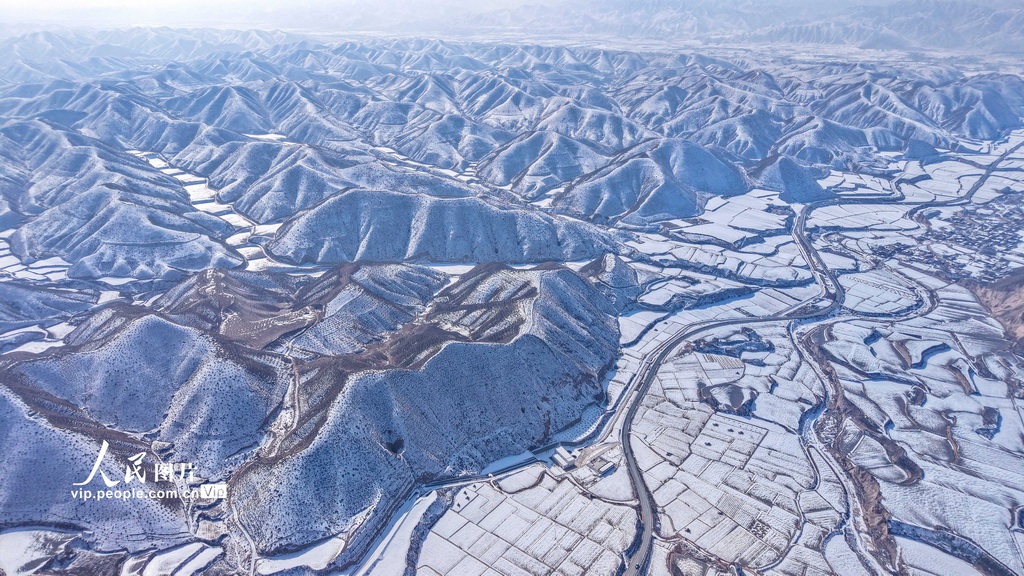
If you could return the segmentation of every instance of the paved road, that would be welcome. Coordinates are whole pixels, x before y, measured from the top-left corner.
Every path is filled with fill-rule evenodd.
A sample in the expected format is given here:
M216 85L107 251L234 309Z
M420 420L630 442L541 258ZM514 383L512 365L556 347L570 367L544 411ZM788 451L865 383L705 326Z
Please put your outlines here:
M897 188L892 195L867 195L855 197L841 197L806 205L799 212L793 228L793 237L821 288L818 296L774 315L760 317L696 323L685 327L644 362L641 369L639 382L625 416L620 436L631 481L639 501L641 529L640 543L629 557L623 576L635 576L646 573L653 547L656 507L651 493L636 462L630 440L630 431L632 423L645 395L664 361L677 346L699 332L730 325L795 320L826 316L842 306L846 292L806 237L805 228L808 214L815 209L827 205L877 203L895 203L903 199ZM968 203L1001 162L1024 145L1023 141L1010 148L988 166L982 176L962 197L946 200L924 202L910 209L907 215L912 217L928 208ZM829 305L823 308L813 307L813 303L828 297Z
M982 175L964 195L946 200L926 202L919 205L908 211L907 215L912 218L916 217L919 212L928 208L964 204L969 203L975 194L984 184L991 175L1006 158L1019 149L1024 146L1024 142L1021 142L1007 150L986 167L985 171Z
M624 576L635 576L645 573L651 555L656 516L654 501L635 459L630 440L630 428L645 395L663 363L677 346L698 333L726 326L805 319L826 316L841 307L845 297L844 290L807 238L805 232L807 217L814 209L828 205L876 203L894 203L902 200L901 195L895 191L893 195L880 195L846 196L806 205L800 210L794 223L792 235L821 288L818 295L776 314L762 317L702 321L688 325L642 360L631 396L624 404L628 405L620 432L620 440L624 451L628 472L640 505L641 536L640 543L628 558ZM542 460L535 456L489 473L424 484L412 493L412 499L436 489L465 485L501 476ZM920 203L909 211L908 217L926 208L968 202L1001 161L1024 145L1022 142L1008 150L989 166L984 174L963 197L948 200ZM828 306L817 308L814 304L828 298ZM607 425L614 428L615 418L609 418ZM603 439L607 432L600 435Z
M806 238L804 232L807 214L815 208L826 203L806 205L800 212L794 225L793 236L817 279L821 290L818 295L774 315L751 318L747 317L724 320L700 322L688 325L660 347L657 351L644 360L633 399L626 412L620 436L629 475L640 505L641 538L638 546L629 558L623 576L634 576L645 573L653 547L656 507L634 455L630 440L630 431L632 423L645 395L663 363L677 346L697 333L726 326L810 318L827 315L842 305L844 294L843 289ZM823 308L812 307L814 303L828 297L830 304ZM889 197L874 197L875 201Z

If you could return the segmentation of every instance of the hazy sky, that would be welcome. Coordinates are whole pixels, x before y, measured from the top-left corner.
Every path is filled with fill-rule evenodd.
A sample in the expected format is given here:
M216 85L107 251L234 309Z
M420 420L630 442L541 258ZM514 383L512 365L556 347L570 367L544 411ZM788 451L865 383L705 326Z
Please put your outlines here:
M217 2L198 0L170 0L166 2L156 2L141 0L0 0L0 15L6 25L16 22L54 22L72 25L76 23L87 24L110 20L125 20L125 23L158 24L165 20L176 20L189 13L199 11L206 12L211 5L222 8L227 8L241 3L230 0Z
M0 23L53 23L65 25L204 25L215 26L250 25L255 27L274 26L276 14L298 16L306 12L340 12L375 14L383 12L400 13L408 17L420 15L431 18L449 11L485 11L525 4L549 3L554 0L167 0L163 1L129 0L0 0Z
M498 30L533 34L550 28L569 34L585 28L593 33L617 35L628 29L646 30L647 24L660 22L663 14L694 7L691 13L678 20L678 29L691 34L719 35L761 27L828 20L834 17L870 15L874 10L861 10L866 5L904 5L901 0L855 0L837 3L833 0L457 0L455 0L0 0L0 33L7 35L45 28L68 27L112 28L134 26L161 26L248 29L272 29L328 35L355 31L402 34L473 34ZM986 4L1019 7L1021 0L987 0ZM918 6L910 17L928 19L931 8ZM525 5L536 7L516 11L496 11ZM482 19L479 14L492 13ZM671 21L663 29L671 29Z

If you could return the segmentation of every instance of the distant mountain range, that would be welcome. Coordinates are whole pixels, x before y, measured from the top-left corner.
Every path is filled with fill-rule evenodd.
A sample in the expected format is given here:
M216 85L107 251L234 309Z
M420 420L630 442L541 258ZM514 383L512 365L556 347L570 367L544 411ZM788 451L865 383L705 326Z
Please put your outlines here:
M397 8L397 2L366 3L341 10L326 8L319 2L307 2L306 10L281 13L276 25L314 31L369 30L415 34L512 34L535 38L552 37L632 38L757 44L784 43L844 45L881 49L915 49L926 48L1012 52L1024 51L1024 10L1018 2L980 2L973 0L914 0L903 2L865 0L848 3L831 3L796 0L753 1L661 0L568 0L548 2L531 2L524 5L497 9L467 6L457 10L440 5L436 10Z
M188 573L159 559L200 544L214 550L204 574L351 572L415 489L486 476L498 462L593 434L604 410L621 410L607 422L621 428L627 446L634 412L664 362L681 362L691 350L713 359L722 372L744 362L763 370L743 378L776 382L767 374L785 362L779 396L695 379L660 405L708 414L709 405L773 406L790 424L758 423L791 432L826 429L801 415L824 412L781 343L816 339L808 321L825 315L838 324L843 295L830 269L864 273L906 245L851 216L850 248L828 232L832 219L804 226L811 206L838 197L831 171L878 181L877 189L903 177L904 158L949 160L965 151L961 176L995 171L965 157L993 155L992 143L1023 125L1024 80L1013 74L959 70L947 61L894 57L894 63L771 54L770 51L653 51L511 42L378 39L340 42L281 32L136 28L120 31L31 32L0 40L0 434L8 467L0 474L0 528L46 527L69 534L67 544L39 547L47 574ZM645 2L629 17L620 3L467 15L455 24L488 30L512 22L541 32L564 30L576 13L576 33L752 39L759 34L853 43L859 28L834 28L835 36L791 26L823 12L796 7L786 19L755 3L686 10ZM143 453L161 462L195 463L196 481L227 482L229 496L206 504L178 498L78 502L67 489L97 471L116 476L121 464ZM981 398L963 383L976 375L982 390L995 389L1000 356L946 380L924 380L911 396L924 396L925 381ZM1001 420L960 410L927 434L944 442L959 417L960 429L991 440ZM984 326L968 344L997 340L995 321L936 305L941 323ZM694 349L696 329L744 323L741 341ZM941 30L895 17L891 33L908 43L943 42ZM751 489L759 503L802 519L801 497ZM944 15L963 41L981 47L975 11ZM778 351L745 324L761 321L782 336ZM892 406L920 408L899 382ZM772 440L769 459L803 468ZM866 329L825 345L874 341ZM846 487L824 476L792 485ZM853 525L857 517L835 509L835 526ZM666 437L696 430L662 421ZM932 340L913 336L925 364ZM808 529L813 547L828 530Z
M631 40L759 46L781 44L848 46L872 49L934 49L964 53L1019 53L1024 50L1024 7L1012 0L984 2L977 0L860 0L853 2L833 3L803 0L508 0L482 3L463 0L380 0L373 2L313 0L297 0L279 5L256 2L183 3L155 6L141 4L110 9L68 7L58 13L29 3L9 8L6 20L13 25L0 25L0 38L19 35L34 22L51 30L55 25L106 28L143 24L199 28L213 23L239 29L281 29L333 37L353 32L369 32L393 35L456 38L500 37L530 39L601 41ZM93 46L90 51L105 55L130 55L137 45L109 42ZM187 45L163 47L170 50L203 49ZM272 37L264 35L260 43Z
M254 251L288 264L427 261L520 263L593 259L618 242L618 229L651 229L668 220L698 216L710 198L740 194L756 186L781 192L784 201L803 202L829 196L816 182L829 168L883 174L889 162L880 153L958 148L965 139L993 139L1020 125L1024 110L1024 81L1006 73L967 75L945 64L908 66L767 59L726 60L698 54L654 53L512 44L415 40L328 44L286 33L135 28L122 32L32 33L0 43L0 220L14 227L10 250L25 263L57 256L70 264L70 277L174 280L201 269L241 267ZM229 215L232 225L191 197L198 182ZM252 225L247 246L226 240L240 232L241 221ZM156 155L174 168L163 172L138 155Z

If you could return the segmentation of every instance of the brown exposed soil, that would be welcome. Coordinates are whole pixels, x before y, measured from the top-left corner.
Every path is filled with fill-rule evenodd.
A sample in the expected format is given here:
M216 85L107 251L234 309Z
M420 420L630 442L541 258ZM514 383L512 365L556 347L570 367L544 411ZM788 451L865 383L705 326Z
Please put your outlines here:
M1024 351L1024 268L994 283L984 285L976 282L964 282L965 286L972 291L991 314L1003 327L1014 348L1018 353Z
M874 548L876 557L890 573L905 574L895 541L889 531L888 523L891 515L884 505L880 486L874 476L854 464L846 453L838 446L837 437L827 431L841 429L843 420L850 419L862 432L883 443L891 462L904 468L910 477L907 483L916 482L920 477L911 462L898 446L878 431L859 409L844 397L842 386L824 351L824 343L830 339L830 326L826 325L811 331L803 337L802 344L830 382L831 389L827 409L818 420L816 429L824 445L851 480L861 507L862 520L867 528L867 535Z

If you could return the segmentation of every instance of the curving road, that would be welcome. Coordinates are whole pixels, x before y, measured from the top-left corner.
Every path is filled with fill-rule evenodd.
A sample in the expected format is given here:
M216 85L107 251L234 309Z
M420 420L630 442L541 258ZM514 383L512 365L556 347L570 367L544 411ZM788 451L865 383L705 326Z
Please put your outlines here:
M701 332L726 326L807 319L826 316L843 306L845 291L806 236L805 229L808 216L813 210L827 205L850 204L894 203L904 200L897 183L891 195L878 195L846 196L804 205L798 213L793 225L792 236L819 285L819 294L772 315L696 322L686 326L644 358L639 369L631 380L631 389L622 396L622 406L612 409L607 423L597 428L608 427L606 432L596 433L601 439L611 433L621 409L626 407L620 431L620 441L623 448L629 476L639 503L641 530L638 543L627 557L623 576L635 576L646 573L653 548L653 538L657 520L655 503L636 461L630 441L630 429L645 396L662 365L677 346ZM479 474L455 479L432 482L420 486L409 496L415 498L434 489L464 485L499 477L540 461L538 457L534 456L509 465L490 474ZM907 215L913 217L923 209L969 202L1002 160L1024 145L1020 143L1008 150L986 168L985 172L964 196L947 200L923 202L912 207ZM825 298L829 305L822 307L816 306ZM578 444L591 443L584 440Z
M627 556L623 576L635 576L646 573L653 548L654 530L656 526L656 506L637 463L630 443L630 431L632 423L645 395L663 363L677 346L699 332L730 325L796 320L827 316L842 306L845 299L845 291L806 237L805 228L808 214L817 208L828 205L878 203L898 203L904 198L896 183L892 195L870 195L836 198L805 205L799 212L793 227L792 235L820 287L818 295L776 314L760 317L694 323L685 327L643 361L638 381L624 419L620 435L630 479L639 502L641 529L640 540L633 553ZM918 204L907 212L907 216L913 217L928 208L968 203L1002 161L1023 146L1024 141L1008 149L990 164L983 174L963 196L946 200L934 200ZM828 298L829 305L821 309L814 305L823 298Z
M697 333L726 326L813 318L828 315L841 306L845 295L842 287L806 238L804 232L807 214L814 209L831 201L805 205L794 222L793 237L816 278L820 288L819 294L773 315L752 318L746 317L723 320L715 320L693 323L684 328L643 361L638 382L621 428L620 441L622 445L629 475L639 502L641 530L640 542L634 553L626 559L627 564L622 576L634 576L645 573L653 547L654 529L656 525L655 503L636 461L630 441L630 431L633 420L650 386L664 362L677 346ZM812 307L823 298L829 298L830 304L823 308ZM892 199L889 195L872 199ZM810 310L800 311L810 305Z

